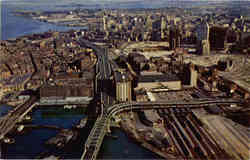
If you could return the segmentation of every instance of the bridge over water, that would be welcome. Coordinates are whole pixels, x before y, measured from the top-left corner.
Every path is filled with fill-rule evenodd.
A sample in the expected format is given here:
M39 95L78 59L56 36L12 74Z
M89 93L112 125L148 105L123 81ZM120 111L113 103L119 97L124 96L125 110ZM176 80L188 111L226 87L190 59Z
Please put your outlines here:
M35 103L37 99L35 96L31 96L31 98L29 99L19 106L18 106L12 110L6 115L0 118L0 139L3 139L5 135L9 132L15 127L16 123L22 120L24 116L34 108L37 104L38 103Z
M244 103L240 100L236 99L229 99L213 100L209 99L205 100L203 99L199 100L193 100L188 102L186 101L178 101L146 102L139 102L123 103L114 105L104 109L104 114L99 117L98 118L85 144L85 148L82 156L81 159L89 159L93 160L96 159L98 152L100 149L103 140L105 135L106 135L109 128L110 119L116 115L118 113L125 111L143 109L143 110L150 109L155 109L176 108L200 108L213 105L226 105Z
M123 111L143 109L143 110L150 109L175 108L200 108L205 106L218 105L216 104L222 105L226 105L242 103L240 100L234 99L219 99L221 100L213 99L201 99L189 101L182 101L148 102L138 102L124 103L113 105L111 105L112 99L107 93L109 92L107 89L105 82L109 81L112 74L112 70L115 70L111 67L112 61L108 59L107 49L99 47L93 44L86 40L82 39L79 41L86 46L92 48L95 52L97 56L96 71L96 78L95 93L100 96L101 102L100 109L101 107L101 113L97 119L89 135L84 147L84 151L81 159L89 159L93 160L96 159L101 146L103 140L109 129L110 119L118 113Z
M101 109L101 113L97 119L90 133L86 142L85 143L85 147L84 152L81 158L82 159L96 159L96 158L104 137L106 134L109 123L109 119L107 115L105 113L106 109L106 105L107 106L112 103L111 97L107 94L107 86L106 82L110 81L110 77L112 76L112 68L110 62L108 58L107 49L99 47L92 43L84 39L80 39L81 44L91 48L94 50L97 56L97 60L95 72L96 72L95 85L95 94L100 97L101 103L100 107Z

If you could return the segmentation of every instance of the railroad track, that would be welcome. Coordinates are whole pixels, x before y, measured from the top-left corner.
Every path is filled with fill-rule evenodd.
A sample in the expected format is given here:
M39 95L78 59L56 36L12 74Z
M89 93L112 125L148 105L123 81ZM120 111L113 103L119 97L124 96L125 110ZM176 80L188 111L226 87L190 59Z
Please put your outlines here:
M183 158L198 159L228 159L231 157L222 149L221 149L212 136L203 129L202 125L198 119L190 109L186 109L171 108L173 109L160 109L157 111L160 117L164 118L164 126L166 131L172 142L168 142L173 144L175 148L177 153Z

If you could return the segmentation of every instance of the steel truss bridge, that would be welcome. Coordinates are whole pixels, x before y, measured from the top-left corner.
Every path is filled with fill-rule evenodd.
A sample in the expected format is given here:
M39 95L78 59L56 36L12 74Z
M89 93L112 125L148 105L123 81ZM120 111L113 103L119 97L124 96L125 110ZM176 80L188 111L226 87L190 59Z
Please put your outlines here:
M97 158L98 152L99 151L103 140L109 129L111 118L112 118L117 114L124 111L143 109L143 110L152 109L178 108L200 108L208 106L221 105L241 104L244 101L237 99L222 99L218 100L206 99L200 99L196 100L193 100L188 102L186 101L173 101L151 102L139 102L123 103L114 105L109 107L104 110L104 114L97 118L96 123L95 123L93 128L85 144L84 151L82 156L81 159L89 159L93 160Z
M150 102L139 102L123 103L119 104L111 105L111 97L107 94L109 91L105 82L109 81L112 75L112 71L116 67L112 66L115 64L111 62L113 61L108 59L108 54L107 49L99 47L95 45L84 39L80 39L81 44L83 44L88 47L92 48L95 52L98 59L96 65L96 83L95 91L101 98L101 113L97 119L85 143L83 154L81 159L89 159L93 160L96 159L102 143L105 136L110 129L109 127L111 119L118 113L125 111L143 109L143 110L150 109L175 108L201 108L207 106L218 105L222 105L239 104L243 101L236 99L200 99L189 101L172 101Z

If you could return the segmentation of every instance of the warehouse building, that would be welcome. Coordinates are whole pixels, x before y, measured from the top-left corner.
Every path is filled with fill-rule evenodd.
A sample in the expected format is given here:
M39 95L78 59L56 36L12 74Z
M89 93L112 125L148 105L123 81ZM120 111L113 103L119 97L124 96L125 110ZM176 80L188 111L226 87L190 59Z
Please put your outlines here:
M131 101L132 99L132 79L128 73L124 72L125 73L121 72L115 72L115 78L116 94L116 100L119 101L123 102L126 101Z
M47 85L40 88L40 103L43 104L48 104L54 105L52 104L69 103L73 103L77 102L83 104L89 104L89 103L93 98L93 88L85 85L77 86L55 86Z
M143 88L147 90L149 90L159 88L165 88L171 90L180 90L181 88L181 80L175 75L169 73L165 74L158 72L141 72L141 74L138 78L138 84L136 88L136 90L142 89Z

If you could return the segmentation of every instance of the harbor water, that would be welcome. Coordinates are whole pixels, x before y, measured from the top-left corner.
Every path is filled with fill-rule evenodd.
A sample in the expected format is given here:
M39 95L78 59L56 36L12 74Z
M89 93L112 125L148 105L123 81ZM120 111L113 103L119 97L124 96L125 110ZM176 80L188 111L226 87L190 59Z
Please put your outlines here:
M89 130L84 129L78 133L81 133L80 138L70 150L63 150L63 152L54 148L49 148L44 144L47 140L55 136L58 132L58 130L41 128L37 129L34 129L19 135L18 134L13 137L15 140L15 144L4 144L3 148L2 153L6 159L31 159L35 158L42 153L52 154L56 156L63 156L63 158L76 159L80 158L83 151L84 142L87 138ZM124 132L119 129L112 129L112 136L115 136L117 138L109 137L107 136L104 140L98 158L103 159L157 159L161 158L153 153L143 148L138 144L131 140ZM29 114L32 118L31 125L48 125L57 126L61 128L71 129L74 126L80 122L80 120L86 116L81 109L78 108L69 110L70 109L63 109L63 107L40 107L35 109ZM0 105L0 110L1 116L8 112L12 107L4 105Z
M15 142L14 144L4 144L2 154L4 154L3 158L12 159L31 159L35 158L42 153L50 153L54 155L63 155L64 158L73 159L79 159L83 151L84 139L86 139L88 135L86 130L81 131L79 141L68 151L58 151L55 149L46 147L44 143L49 139L55 136L58 132L58 130L54 130L41 128L32 130L22 135L18 135L14 136ZM22 0L12 0L10 1L0 1L1 5L1 39L5 40L28 34L45 32L49 30L58 31L66 31L70 29L81 29L72 27L59 26L42 22L19 16L15 16L12 12L16 10L43 10L60 9L60 5L51 6L49 1L45 0L42 5L37 3L41 3L41 1L32 1L32 5L27 5L27 3L22 3ZM104 141L98 158L103 159L154 159L159 158L158 156L137 144L131 141L131 140L125 133L118 129L115 129L112 134L118 137L115 139L107 136ZM32 118L31 124L38 125L53 125L70 129L86 116L82 111L73 111L63 110L57 107L36 108L29 114ZM5 105L0 105L0 116L5 115L12 107ZM72 8L67 5L67 9Z

